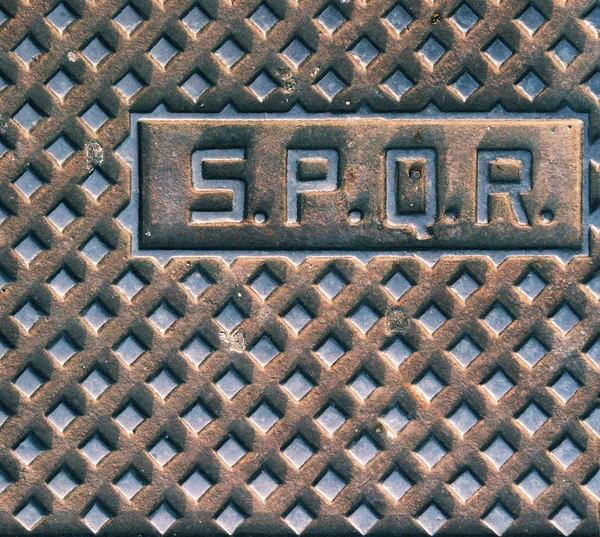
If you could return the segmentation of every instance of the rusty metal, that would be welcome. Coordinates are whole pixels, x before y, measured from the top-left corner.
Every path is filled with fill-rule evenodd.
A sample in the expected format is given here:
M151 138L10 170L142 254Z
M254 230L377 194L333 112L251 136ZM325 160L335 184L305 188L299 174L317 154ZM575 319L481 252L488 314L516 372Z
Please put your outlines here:
M139 120L141 249L361 250L454 249L499 249L582 248L581 178L583 122L576 120L548 121L488 120L407 120L367 118L350 118L331 120ZM414 167L415 157L393 156L395 147L401 147L404 155L435 153L436 206L423 206L416 214L431 215L426 237L418 236L416 226L392 224L390 214L410 214L416 211L386 211L386 199L393 195L386 187L386 167L393 163ZM508 192L490 192L484 224L477 219L478 191L483 188L481 155L517 147L535 157L529 180L532 187L519 198L531 226L520 226ZM202 199L208 196L212 207L219 190L211 190L211 181L228 178L243 181L246 193L245 214L241 222L195 223L189 215L210 205ZM311 185L325 182L331 166L338 183L327 190L292 191L297 198L294 214L290 214L286 183L305 183L310 179L288 169L295 164L293 155L309 155L318 148L334 154L336 162L326 162L322 177L311 180ZM244 159L202 160L206 187L193 189L194 158L188 156L215 148L244 148ZM489 182L510 183L512 179L490 174ZM359 211L360 221L352 222L347 215ZM264 214L266 221L254 222L255 214ZM224 210L233 209L233 194L231 198ZM422 177L432 183L433 172ZM551 214L551 222L544 221L544 214ZM299 156L298 165L308 158ZM212 163L210 176L206 166Z
M0 515L0 535L59 534L157 535L310 534L325 537L344 534L599 535L600 366L596 212L600 192L594 144L598 136L600 14L593 1L439 1L211 0L51 1L0 0ZM515 255L510 244L502 245L502 260L484 252L460 253L457 245L442 245L442 258L425 256L306 256L299 262L274 250L251 257L175 256L163 262L134 248L139 238L126 224L133 174L124 156L134 116L156 113L249 113L307 114L345 112L386 119L386 114L407 113L436 122L439 114L453 114L453 121L502 121L498 106L525 121L574 119L585 133L569 146L550 141L551 151L569 153L562 163L589 182L589 192L562 186L572 237L556 236L547 248L569 250L567 260L556 253ZM490 177L509 182L519 173L519 160L489 160ZM304 163L308 178L322 177L322 162ZM228 209L228 196L214 196L211 202ZM359 127L343 139L366 135ZM415 161L427 175L428 160Z

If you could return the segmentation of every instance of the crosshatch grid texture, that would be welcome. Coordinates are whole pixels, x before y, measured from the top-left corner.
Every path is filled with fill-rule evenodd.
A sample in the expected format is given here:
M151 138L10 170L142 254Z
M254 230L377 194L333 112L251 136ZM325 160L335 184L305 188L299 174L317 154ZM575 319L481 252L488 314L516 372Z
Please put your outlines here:
M555 111L565 106L589 114L591 140L598 138L600 10L590 1L427 2L290 0L284 1L19 1L1 0L0 5L0 283L0 534L224 535L229 534L466 534L597 535L600 483L599 283L595 258L576 258L566 266L552 258L510 258L498 266L481 257L445 258L432 267L416 259L376 259L366 266L352 259L313 259L296 266L282 258L240 259L229 266L217 259L175 259L164 268L149 260L129 258L131 237L115 218L129 202L129 169L114 151L128 135L130 112L149 112L162 103L172 111L218 112L230 104L240 111L355 111L362 104L374 110L418 112L431 103L444 111L489 111L498 104L513 112Z

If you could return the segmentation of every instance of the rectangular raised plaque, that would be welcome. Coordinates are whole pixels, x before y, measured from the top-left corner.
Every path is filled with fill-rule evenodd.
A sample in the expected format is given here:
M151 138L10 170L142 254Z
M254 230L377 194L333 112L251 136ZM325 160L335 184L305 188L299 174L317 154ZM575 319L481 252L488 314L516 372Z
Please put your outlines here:
M142 249L319 250L501 249L505 250L578 249L582 248L582 160L583 126L582 120L454 119L418 120L371 118L336 119L173 119L143 119L138 122L140 186L140 245Z

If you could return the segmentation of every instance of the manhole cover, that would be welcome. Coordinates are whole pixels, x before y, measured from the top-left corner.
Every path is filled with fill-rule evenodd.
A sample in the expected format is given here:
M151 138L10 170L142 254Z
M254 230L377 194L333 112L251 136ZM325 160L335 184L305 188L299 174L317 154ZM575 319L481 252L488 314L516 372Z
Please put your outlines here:
M600 318L599 311L600 99L600 8L589 2L330 0L0 1L0 535L310 535L598 535L600 488Z

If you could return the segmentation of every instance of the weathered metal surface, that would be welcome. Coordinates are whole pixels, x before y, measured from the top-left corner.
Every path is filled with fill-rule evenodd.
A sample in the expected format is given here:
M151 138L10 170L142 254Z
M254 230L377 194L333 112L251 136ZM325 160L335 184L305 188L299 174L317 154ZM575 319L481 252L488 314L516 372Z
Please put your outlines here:
M328 249L404 251L408 249L534 249L555 248L580 249L582 245L582 122L577 120L548 121L489 120L413 120L348 118L324 120L143 120L139 122L140 201L140 240L142 248L185 249L324 250ZM406 191L405 185L397 185L397 162L405 163L404 176L428 153L433 153L432 163L436 170L424 175L423 208L415 214L422 215L427 233L420 237L411 219L402 223L403 215L415 213L392 203L399 193ZM516 148L529 155L528 179L520 170L516 180L522 190L514 201L507 190L484 192L487 212L478 215L478 192L495 183L511 185L516 181L487 171L486 160ZM219 194L210 184L219 179L242 182L239 201L232 194L224 211L232 211L234 204L241 204L240 221L194 223L194 213L208 205L202 198ZM325 159L322 177L303 177L301 164L318 151L328 151L334 158ZM216 147L241 153L234 158L209 152ZM514 202L524 211L527 225L519 224ZM425 190L431 189L436 202L427 207ZM354 222L348 216L354 212L361 216ZM255 222L256 214L262 214L266 221Z
M278 534L411 534L599 535L600 376L600 297L594 212L598 207L597 153L600 39L600 12L592 1L351 1L168 0L32 2L0 0L0 32L0 250L0 535L49 534L169 535ZM266 249L253 257L173 256L162 264L142 251L143 242L130 223L136 177L127 160L133 115L153 115L161 104L171 113L226 113L220 121L244 122L234 112L291 114L295 121L314 121L304 113L361 112L354 131L340 134L345 142L367 136L359 121L391 123L384 113L420 113L433 123L472 121L474 126L510 120L493 111L498 105L521 116L514 121L584 124L584 137L558 138L530 149L568 154L552 165L567 168L554 200L572 233L554 236L545 254L512 255L529 245L512 245L512 229L491 236L507 244L470 245L479 250L500 247L504 262L490 255L456 255L460 244L440 245L443 255L435 264L426 256L309 256L298 264L269 245L210 244L211 250ZM530 166L521 146L483 161L491 193ZM322 250L360 248L346 221L331 236L318 229ZM314 181L323 174L323 155L298 153L300 175ZM428 155L397 156L426 174L434 172ZM231 200L223 192L211 196L209 208L229 209ZM563 218L556 210L550 217L539 202L531 214L547 219ZM202 168L211 176L222 174L218 163ZM201 251L206 245L158 245ZM528 224L550 232L553 226L537 220ZM411 203L428 205L416 188ZM338 211L353 219L353 202ZM373 218L369 208L359 207L362 217ZM179 150L166 144L151 151ZM333 127L344 119L322 120ZM369 232L364 248L374 249Z

